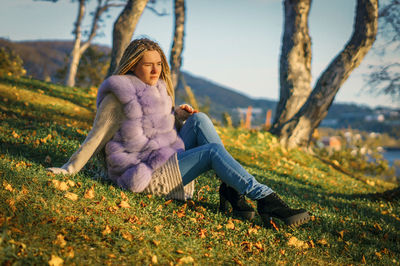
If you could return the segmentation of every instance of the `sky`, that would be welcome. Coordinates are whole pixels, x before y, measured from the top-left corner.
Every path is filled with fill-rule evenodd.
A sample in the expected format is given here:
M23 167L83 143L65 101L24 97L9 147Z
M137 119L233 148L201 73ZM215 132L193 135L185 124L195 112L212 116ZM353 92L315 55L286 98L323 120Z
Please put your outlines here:
M279 62L283 22L283 4L281 0L186 0L186 23L182 70L230 88L253 98L264 98L279 100ZM57 3L28 0L2 0L2 7L0 11L0 37L14 41L27 40L67 40L73 38L72 32L77 13L78 3L70 0L61 0ZM310 11L309 25L312 42L312 85L314 85L320 75L331 61L341 50L351 37L356 0L314 0ZM378 106L399 107L399 103L393 102L389 97L372 95L362 89L366 84L365 77L369 71L369 65L388 60L400 61L400 55L392 54L389 59L380 57L372 48L359 67L353 71L336 96L335 102L360 104L374 107ZM159 42L168 58L170 51L173 34L173 0L158 0L157 10L167 12L166 16L156 16L150 9L145 10L137 26L134 37L146 36ZM96 37L94 43L112 46L112 26L122 8L113 8L104 21L100 36ZM89 29L91 18L90 11L94 10L95 0L90 0L83 27Z

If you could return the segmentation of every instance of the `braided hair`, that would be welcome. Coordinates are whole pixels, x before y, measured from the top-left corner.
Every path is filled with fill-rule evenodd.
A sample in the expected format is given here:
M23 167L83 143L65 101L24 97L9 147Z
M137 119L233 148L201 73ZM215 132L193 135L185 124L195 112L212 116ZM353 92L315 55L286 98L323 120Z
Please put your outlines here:
M174 106L174 90L172 84L170 70L165 54L157 43L147 38L140 38L132 41L125 50L119 63L119 65L113 74L116 75L124 75L131 71L130 70L134 68L142 58L145 51L157 51L160 55L162 62L162 68L160 78L163 79L166 84L168 94L171 98Z

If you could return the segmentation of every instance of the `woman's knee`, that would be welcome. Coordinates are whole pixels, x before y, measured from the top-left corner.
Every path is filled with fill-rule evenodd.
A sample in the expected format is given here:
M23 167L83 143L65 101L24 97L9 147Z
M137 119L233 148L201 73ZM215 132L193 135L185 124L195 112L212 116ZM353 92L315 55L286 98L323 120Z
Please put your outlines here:
M205 113L199 112L197 113L195 113L190 117L194 120L201 123L212 123L210 119Z

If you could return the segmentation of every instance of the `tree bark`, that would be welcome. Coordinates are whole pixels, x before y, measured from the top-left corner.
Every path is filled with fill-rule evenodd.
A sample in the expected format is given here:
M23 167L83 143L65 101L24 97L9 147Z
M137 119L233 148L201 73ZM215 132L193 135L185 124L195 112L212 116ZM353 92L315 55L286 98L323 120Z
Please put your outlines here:
M174 33L173 43L172 45L170 57L171 75L172 83L175 91L178 84L180 72L182 61L182 53L184 46L184 39L185 17L185 0L175 0L174 3L175 16Z
M113 35L113 45L111 53L111 57L110 66L108 72L108 76L112 75L114 71L118 65L124 51L129 44L131 40L137 24L147 4L148 0L128 0L128 1L118 18L114 24Z
M74 86L75 84L75 79L78 66L81 55L80 53L81 39L81 25L85 12L85 8L86 0L79 0L79 4L78 13L77 19L75 23L75 27L74 31L75 37L73 49L70 55L69 63L66 76L65 83L66 86Z
M312 89L311 86L311 39L309 33L308 20L311 3L311 0L284 0L285 19L284 32L282 40L282 45L280 61L280 99L276 111L275 120L270 132L275 133L274 129L278 128L284 123L294 116L306 101Z
M92 41L97 34L99 26L98 24L100 20L101 15L105 12L111 7L118 7L122 4L110 3L110 0L105 0L104 5L103 4L103 0L97 0L98 3L93 17L90 33L87 40L82 44L81 24L85 14L85 10L86 0L79 0L79 7L77 21L76 19L74 32L75 34L74 46L70 56L69 63L66 78L65 85L70 86L75 86L77 71L79 64L81 58L83 54L90 46Z
M361 62L364 57L370 49L376 37L378 25L378 0L358 0L357 3L354 29L351 38L344 48L330 64L320 77L314 89L304 105L301 108L294 117L277 129L279 133L280 141L286 147L291 148L300 146L304 147L308 146L314 129L318 127L320 123L325 117L336 95L342 84L346 81L350 74Z

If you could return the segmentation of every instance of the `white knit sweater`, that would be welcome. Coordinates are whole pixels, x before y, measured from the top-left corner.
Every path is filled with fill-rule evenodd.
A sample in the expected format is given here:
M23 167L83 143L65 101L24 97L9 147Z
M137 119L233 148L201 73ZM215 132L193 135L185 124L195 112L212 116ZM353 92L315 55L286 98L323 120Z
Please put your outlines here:
M79 148L61 168L48 168L49 171L58 174L75 174L81 170L91 157L103 149L108 141L112 139L113 135L118 131L122 122L126 118L123 111L123 106L113 94L109 93L103 100L98 108L92 129L84 141ZM194 190L194 181L184 186L183 185L176 154L174 154L164 165L153 172L152 179L150 183L143 193L156 195L181 200L192 198Z

